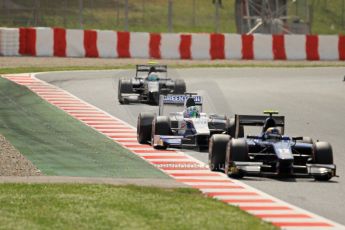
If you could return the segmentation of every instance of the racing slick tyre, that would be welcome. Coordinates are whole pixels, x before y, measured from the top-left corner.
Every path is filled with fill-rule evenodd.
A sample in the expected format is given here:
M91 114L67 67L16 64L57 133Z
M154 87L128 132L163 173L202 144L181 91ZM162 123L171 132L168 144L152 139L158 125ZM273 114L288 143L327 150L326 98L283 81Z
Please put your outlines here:
M225 167L225 174L226 174L231 177L236 178L242 178L244 175L244 173L236 168L233 163L234 162L245 162L249 161L248 148L247 142L243 139L232 139L228 142L226 150Z
M152 128L152 122L154 119L155 115L156 114L147 112L143 112L139 114L137 122L137 139L140 144L147 144L151 140Z
M331 145L327 142L315 142L313 148L314 146L314 160L315 164L333 164L333 153ZM331 179L333 175L327 174L326 175L318 176L314 176L315 180L322 181L327 181Z
M176 94L184 94L186 91L186 84L184 80L182 79L176 79L175 81L175 85L173 93Z
M225 134L215 134L211 136L209 143L209 166L211 171L220 171L224 169L226 150L227 144L230 140L230 136Z
M126 94L134 92L133 91L133 90L131 82L129 79L120 79L118 85L118 99L120 104L125 104L129 102L124 98L123 98L122 94Z
M235 118L230 118L229 120L228 129L228 133L231 137L235 137L236 128L235 123ZM235 138L238 138L244 137L244 130L243 126L240 126L239 130L238 137Z
M170 122L170 118L166 116L159 116L155 118L152 123L152 134L151 139L152 137L151 143L155 149L165 149L169 146L164 145L162 146L154 146L154 140L153 142L154 135L170 135L172 134Z

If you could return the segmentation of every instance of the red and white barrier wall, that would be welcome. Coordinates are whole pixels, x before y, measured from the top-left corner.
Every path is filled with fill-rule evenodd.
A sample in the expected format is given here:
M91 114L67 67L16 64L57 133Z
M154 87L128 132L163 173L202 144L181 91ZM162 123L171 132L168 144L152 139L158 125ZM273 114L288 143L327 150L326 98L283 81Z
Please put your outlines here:
M195 33L189 34L167 33L123 32L100 30L80 30L56 28L0 28L0 55L7 56L16 56L20 55L29 56L85 57L116 58L143 58L166 59L228 59L261 60L345 60L345 35L270 35L256 34L252 35Z

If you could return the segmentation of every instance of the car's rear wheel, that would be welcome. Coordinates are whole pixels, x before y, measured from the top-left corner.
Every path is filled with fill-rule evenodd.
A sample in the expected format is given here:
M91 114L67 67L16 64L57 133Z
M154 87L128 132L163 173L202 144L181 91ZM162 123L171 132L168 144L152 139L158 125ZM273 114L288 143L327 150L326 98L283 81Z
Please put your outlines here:
M235 118L230 118L228 124L228 133L231 137L235 137L236 131L236 129ZM239 138L244 137L244 127L242 126L239 127L239 132L237 137L235 138Z
M139 114L137 122L137 139L140 144L147 144L151 140L152 130L152 122L154 119L155 115L154 113L144 112Z
M230 136L225 134L215 134L211 136L209 143L209 166L211 171L220 171L224 169L225 160L227 143L229 142L230 138Z
M175 81L175 85L173 93L176 94L184 94L186 91L186 84L184 80L182 79L176 79Z
M244 175L244 173L236 168L235 166L234 168L234 162L245 162L249 161L248 148L247 142L243 139L231 139L228 143L227 145L226 152L225 169L225 173L229 176L235 178L242 178Z
M327 142L316 142L313 147L314 149L314 160L315 164L333 164L333 153L331 145ZM331 179L333 175L329 174L325 174L327 175L318 176L314 176L315 180L323 181L327 181Z
M125 104L129 102L122 96L122 94L126 94L131 93L133 92L133 88L130 80L128 79L120 79L118 83L118 100L120 104Z
M154 143L153 141L154 135L170 135L172 134L170 121L169 117L165 116L159 116L155 118L152 123L152 139L151 144L152 142L153 147L157 149L165 149L169 146L164 145L162 146L155 146L153 145Z

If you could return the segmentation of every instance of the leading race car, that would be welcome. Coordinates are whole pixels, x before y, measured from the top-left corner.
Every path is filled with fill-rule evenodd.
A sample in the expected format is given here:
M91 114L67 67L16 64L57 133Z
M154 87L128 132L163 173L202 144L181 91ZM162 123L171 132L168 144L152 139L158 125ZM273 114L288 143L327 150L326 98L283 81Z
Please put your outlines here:
M239 115L235 115L235 126L262 126L262 131L259 135L251 136L250 135L245 138L238 138L238 127L236 129L234 138L231 139L229 135L213 135L210 141L209 152L209 161L212 170L224 170L226 174L232 177L239 178L248 175L268 175L291 176L309 176L313 177L317 180L325 181L329 180L336 175L336 167L333 161L333 154L331 144L319 141L315 142L309 137L293 137L283 136L284 132L285 120L284 116L272 116L278 112L272 111L266 111L267 116Z
M213 134L216 134L234 132L234 119L230 120L226 116L214 114L208 115L202 112L202 97L194 94L187 94L183 95L171 95L161 96L158 116L153 113L140 113L138 117L137 128L137 138L139 143L150 143L155 148L165 149L168 147L190 147L202 149L208 147L209 139ZM184 105L183 111L167 113L169 115L164 115L168 105L172 105L179 106Z
M147 64L149 65L136 65L136 76L131 79L120 79L118 85L118 99L121 104L124 104L132 102L136 102L153 104L157 105L159 102L159 95L176 94L184 94L186 90L186 85L183 79L172 79L167 77L167 66L165 65Z

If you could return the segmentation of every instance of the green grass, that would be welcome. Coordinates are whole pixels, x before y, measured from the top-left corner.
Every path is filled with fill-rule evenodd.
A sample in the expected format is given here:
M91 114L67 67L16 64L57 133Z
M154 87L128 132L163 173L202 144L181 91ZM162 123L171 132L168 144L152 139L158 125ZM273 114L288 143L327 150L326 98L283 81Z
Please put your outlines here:
M136 156L101 134L73 118L61 110L43 100L24 86L20 86L0 77L0 132L24 155L30 160L46 175L83 176L111 177L132 178L167 178L167 176Z
M35 20L35 13L34 0L10 0L17 5L17 10L8 10L4 7L0 6L0 26L18 27L19 26L44 26L74 28L80 28L79 9L78 1L66 1L67 5L65 7L62 1L55 1L41 0L39 14ZM193 0L173 0L173 32L215 32L215 24L214 20L215 8L211 0L195 0L195 10L193 14ZM128 0L129 4L129 30L134 31L157 32L168 32L168 0ZM312 32L322 34L336 34L345 32L345 20L342 13L345 9L343 9L342 0L308 0L306 5L306 0L297 0L299 8L297 14L305 20L305 6L310 5L313 9ZM125 10L124 1L117 0L118 4L111 0L84 0L83 23L83 28L88 29L100 29L125 30ZM234 4L235 0L223 0L223 9L220 9L220 32L231 33L236 32L234 10ZM288 1L289 5L288 9L291 14L295 14L296 6L292 1Z
M230 61L227 63L213 63L211 62L203 64L203 63L169 64L168 65L170 69L177 68L229 68L234 67L238 68L241 67L254 67L259 68L263 67L274 68L293 68L316 67L345 67L345 62L310 62L312 61L304 62L293 62L291 63L287 61L277 63L269 61L265 62L261 62L241 61L241 63L237 62L233 63ZM125 65L103 66L79 66L43 67L34 67L30 66L26 67L10 67L0 68L0 74L5 74L28 73L46 72L55 71L59 71L94 70L100 70L123 69L134 69L136 65L130 64L123 64ZM164 64L164 61L161 62Z
M345 34L345 4L343 7L343 0L312 0L313 5L312 6L314 10L313 25L312 32L320 34L336 34L340 33Z
M164 189L144 187L128 186L93 185L70 185L34 184L30 185L22 184L1 184L0 189L0 229L142 229L197 229L278 229L273 226L238 209L210 198L206 198L197 191L192 189Z
M103 67L97 66L76 66L56 67L15 67L1 68L0 66L0 74L7 74L26 73L47 72L54 71L62 71L83 70L99 70L120 69L132 69L136 67L133 65L122 65L120 66L101 66Z
M193 21L192 11L193 7L192 0L174 0L173 11L174 31L177 32L212 32L214 29L214 9L211 0L196 0L195 23ZM167 32L168 0L129 0L129 30L134 31ZM124 1L118 1L118 6L113 0L84 0L83 23L83 28L88 29L100 29L125 30L125 10ZM40 6L40 14L38 17L38 26L50 26L72 28L80 28L79 9L78 1L67 1L67 5L65 9L62 2L54 1L41 1ZM0 23L4 26L35 26L34 9L34 0L12 0L12 2L19 4L24 9L7 12L5 8L0 8ZM234 0L224 1L224 9L220 11L220 24L221 31L235 31L234 17L233 10ZM145 7L142 6L145 1Z

